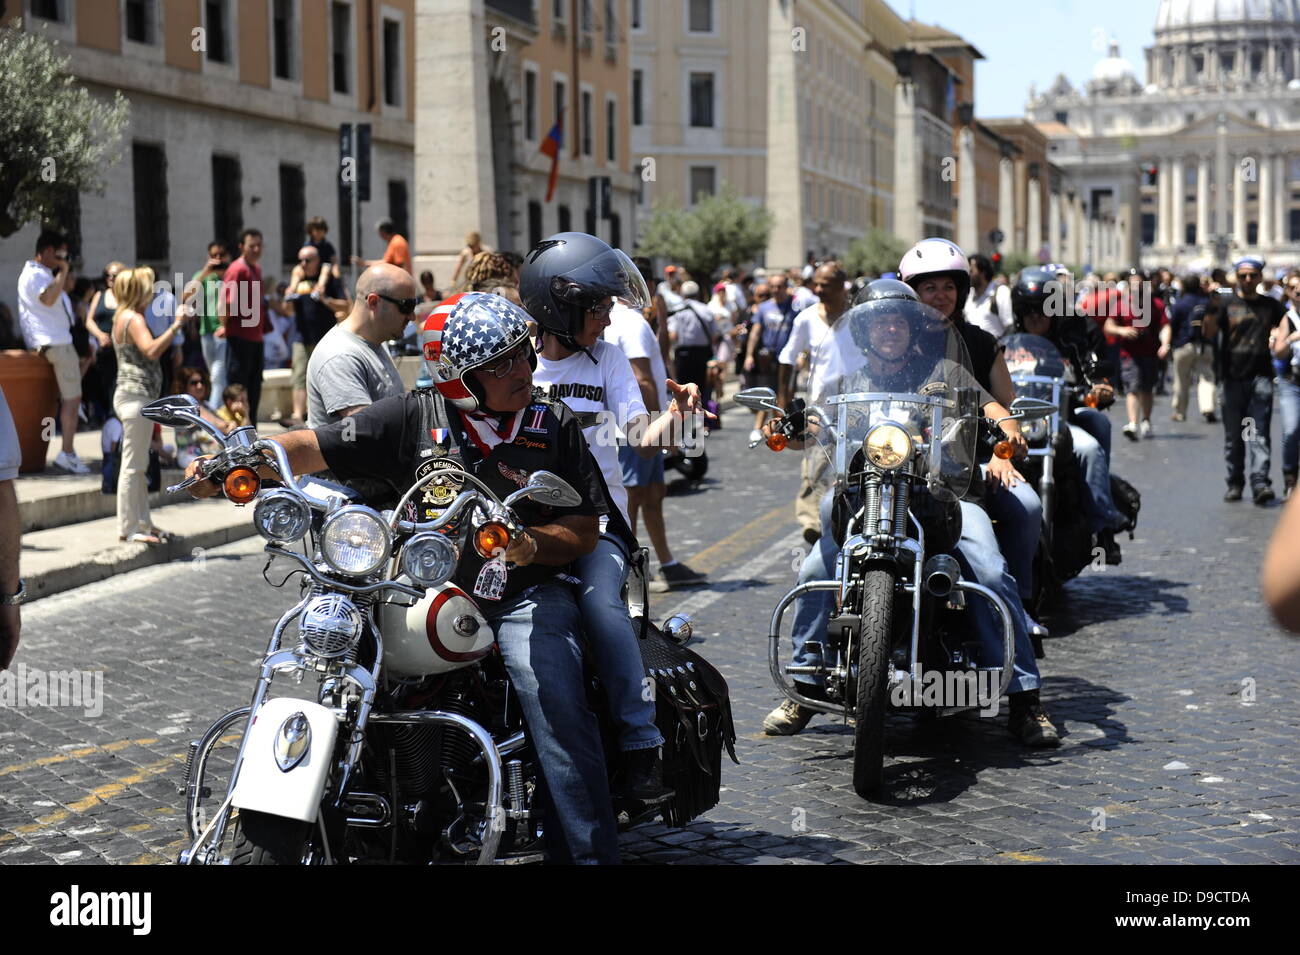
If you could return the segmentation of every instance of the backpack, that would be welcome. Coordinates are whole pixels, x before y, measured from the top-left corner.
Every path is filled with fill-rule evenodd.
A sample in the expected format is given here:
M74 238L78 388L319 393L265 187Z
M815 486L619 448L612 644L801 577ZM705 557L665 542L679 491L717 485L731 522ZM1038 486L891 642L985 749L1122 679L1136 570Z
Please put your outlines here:
M1131 540L1133 538L1141 505L1141 494L1133 485L1111 472L1110 483L1112 498L1116 508L1126 519L1126 524L1118 530L1128 532Z

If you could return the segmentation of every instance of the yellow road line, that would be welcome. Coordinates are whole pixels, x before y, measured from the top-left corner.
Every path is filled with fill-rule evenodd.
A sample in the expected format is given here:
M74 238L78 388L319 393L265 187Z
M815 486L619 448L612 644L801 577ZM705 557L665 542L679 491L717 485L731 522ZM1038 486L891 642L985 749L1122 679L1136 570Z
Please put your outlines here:
M750 545L769 539L793 524L793 500L774 508L689 558L688 562L692 569L705 572L713 572Z
M55 755L43 757L27 762L0 768L0 777L34 768L61 763L73 759L101 752L113 753L134 745L150 745L158 742L158 738L143 738L131 740L121 740L102 745L91 745Z

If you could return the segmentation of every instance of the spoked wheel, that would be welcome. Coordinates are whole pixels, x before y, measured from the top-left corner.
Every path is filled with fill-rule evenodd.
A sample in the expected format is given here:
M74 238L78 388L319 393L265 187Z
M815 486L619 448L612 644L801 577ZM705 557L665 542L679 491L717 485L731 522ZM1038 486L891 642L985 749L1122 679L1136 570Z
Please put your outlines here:
M888 665L892 636L895 580L892 573L882 569L870 569L863 577L863 601L861 630L859 635L856 695L853 777L854 790L864 798L872 798L881 788L883 772L885 719L888 706Z

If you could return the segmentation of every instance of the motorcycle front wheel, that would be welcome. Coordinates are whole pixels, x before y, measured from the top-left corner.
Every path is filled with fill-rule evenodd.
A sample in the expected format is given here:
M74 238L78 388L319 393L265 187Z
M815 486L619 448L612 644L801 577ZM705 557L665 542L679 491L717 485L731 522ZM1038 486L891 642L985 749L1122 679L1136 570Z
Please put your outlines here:
M883 772L885 719L888 706L888 665L892 636L895 580L890 570L872 569L864 574L862 613L858 645L853 774L854 789L862 798L872 798L881 788Z
M301 821L249 810L239 810L232 824L233 844L230 865L298 865L303 863L310 843L313 824Z

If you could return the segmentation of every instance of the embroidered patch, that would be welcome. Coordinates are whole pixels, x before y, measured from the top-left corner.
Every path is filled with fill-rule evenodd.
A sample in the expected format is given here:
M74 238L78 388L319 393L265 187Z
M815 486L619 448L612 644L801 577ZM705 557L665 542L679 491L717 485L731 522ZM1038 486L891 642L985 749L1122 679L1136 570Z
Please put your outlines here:
M521 469L515 469L508 466L503 462L499 462L498 467L499 471L505 478L514 482L521 488L527 486L528 474L527 470Z
M424 520L434 519L448 506L453 502L465 484L464 469L460 462L444 457L435 457L420 464L415 471L417 482L436 471L441 473L429 480L420 491L421 510L425 515Z
M525 421L522 430L526 432L537 434L545 434L548 430L544 422L547 409L545 405L530 405L525 414Z

